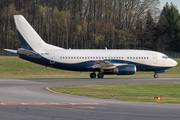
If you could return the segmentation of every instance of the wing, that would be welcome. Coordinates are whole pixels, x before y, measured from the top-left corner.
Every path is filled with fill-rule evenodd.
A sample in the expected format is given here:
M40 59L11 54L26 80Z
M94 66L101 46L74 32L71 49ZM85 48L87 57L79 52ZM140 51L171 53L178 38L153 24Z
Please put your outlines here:
M90 67L94 69L96 68L103 69L110 69L117 68L115 67L122 65L126 65L124 64L113 64L107 61L102 60L98 60L93 64L95 65Z

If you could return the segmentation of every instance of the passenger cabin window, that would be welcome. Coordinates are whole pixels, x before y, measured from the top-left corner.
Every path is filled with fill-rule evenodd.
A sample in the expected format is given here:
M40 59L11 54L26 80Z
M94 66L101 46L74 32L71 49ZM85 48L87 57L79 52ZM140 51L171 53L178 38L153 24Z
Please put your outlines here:
M66 57L60 56L60 59L108 59L106 58L113 59L123 59L123 57L69 57L71 56ZM149 59L149 57L127 57L127 59ZM166 59L170 58L166 55L162 56L162 58Z

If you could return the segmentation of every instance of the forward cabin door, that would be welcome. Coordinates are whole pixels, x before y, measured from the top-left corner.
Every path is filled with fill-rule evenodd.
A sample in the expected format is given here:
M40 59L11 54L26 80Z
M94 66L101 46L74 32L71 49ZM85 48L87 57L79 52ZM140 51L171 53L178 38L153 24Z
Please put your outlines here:
M151 55L153 56L153 64L157 64L157 55L155 54Z
M52 53L50 55L50 64L54 64L55 63L54 59L55 61L55 55L56 54Z

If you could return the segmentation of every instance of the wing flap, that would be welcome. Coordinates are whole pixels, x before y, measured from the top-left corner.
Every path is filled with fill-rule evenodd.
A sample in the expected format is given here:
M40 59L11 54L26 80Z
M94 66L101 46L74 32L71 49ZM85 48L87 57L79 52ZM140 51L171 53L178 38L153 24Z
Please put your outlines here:
M118 63L114 64L107 61L102 60L98 60L93 64L95 65L90 67L93 69L97 69L95 68L102 69L113 69L117 67L117 66L126 65L128 64L124 63L120 63L116 64Z
M115 65L106 61L102 60L98 60L93 64L95 65L90 68L96 69L94 68L105 69L111 69L117 67Z

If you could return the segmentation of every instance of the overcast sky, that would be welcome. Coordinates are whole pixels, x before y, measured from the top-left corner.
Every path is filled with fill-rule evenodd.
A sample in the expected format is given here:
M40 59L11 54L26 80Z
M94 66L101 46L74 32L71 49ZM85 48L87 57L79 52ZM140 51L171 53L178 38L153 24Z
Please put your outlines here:
M174 6L176 6L179 11L180 14L180 0L159 0L160 2L160 10L161 8L162 10L165 5L167 1L170 5L171 3L172 2Z

